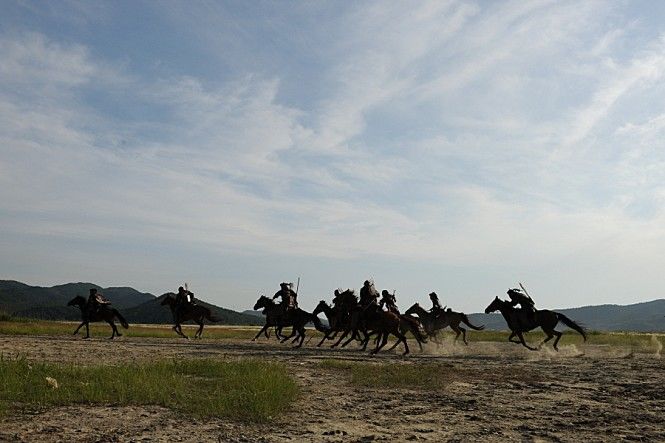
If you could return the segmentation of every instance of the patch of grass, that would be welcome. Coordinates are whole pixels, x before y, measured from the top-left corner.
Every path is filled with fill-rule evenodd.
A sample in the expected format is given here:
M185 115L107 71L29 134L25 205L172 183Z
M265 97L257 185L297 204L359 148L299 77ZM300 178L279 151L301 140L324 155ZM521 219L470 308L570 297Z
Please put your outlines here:
M0 357L0 413L6 413L13 408L28 407L42 407L74 404L159 405L201 417L211 416L228 418L241 421L267 421L293 401L297 394L297 387L294 380L286 375L284 365L255 360L227 361L203 360L177 360L115 366L100 365L83 367L71 365L31 362L23 358L11 359Z
M0 322L26 322L30 320L22 317L16 317L5 311L0 310Z

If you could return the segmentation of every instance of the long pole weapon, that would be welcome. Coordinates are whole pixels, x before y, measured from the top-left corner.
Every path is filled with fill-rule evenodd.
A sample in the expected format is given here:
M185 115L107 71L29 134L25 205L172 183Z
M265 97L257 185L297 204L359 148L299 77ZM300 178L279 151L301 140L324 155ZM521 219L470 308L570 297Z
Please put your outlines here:
M533 300L530 296L530 295L526 289L520 281L519 284L520 286L524 292L529 298L529 299Z

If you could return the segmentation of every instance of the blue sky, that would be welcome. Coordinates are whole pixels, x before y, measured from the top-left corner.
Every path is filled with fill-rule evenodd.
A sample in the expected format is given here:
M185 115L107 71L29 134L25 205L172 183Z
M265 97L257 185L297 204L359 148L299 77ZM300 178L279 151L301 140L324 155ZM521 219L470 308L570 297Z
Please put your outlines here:
M127 285L159 295L187 281L200 298L235 309L249 309L260 292L275 292L280 281L301 279L301 305L311 308L338 287L358 288L365 278L373 278L380 289L396 290L400 307L425 301L434 289L449 306L469 312L482 310L494 296L523 280L542 308L643 301L663 297L665 258L665 109L665 4L658 2L533 1L497 2L55 2L5 1L0 8L0 277L41 285L88 280L104 286Z

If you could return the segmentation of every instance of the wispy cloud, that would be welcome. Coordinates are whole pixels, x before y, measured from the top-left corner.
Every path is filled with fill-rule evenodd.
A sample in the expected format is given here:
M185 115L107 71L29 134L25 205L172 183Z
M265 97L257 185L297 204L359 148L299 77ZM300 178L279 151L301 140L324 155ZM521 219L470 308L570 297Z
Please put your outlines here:
M592 289L601 287L577 271L593 260L613 271L612 281L620 288L622 256L636 263L663 264L656 246L665 244L663 200L665 165L661 147L664 52L661 31L639 28L637 13L595 2L507 2L488 4L450 1L415 4L408 2L347 4L330 12L325 5L293 5L273 11L269 5L198 4L185 11L176 3L157 11L147 6L157 29L179 29L179 37L143 35L160 42L141 60L121 56L84 32L63 34L53 27L0 33L0 211L4 214L1 232L14 238L44 240L142 244L151 249L175 244L184 251L224 251L234 257L259 256L298 260L363 261L384 266L394 261L465 268L522 270L554 286L552 267L575 273L574 283ZM114 7L80 16L79 29L113 27ZM481 294L497 282L481 278L467 291ZM405 286L416 287L417 278L404 274ZM43 19L59 22L57 14L45 13ZM227 23L219 30L211 23Z

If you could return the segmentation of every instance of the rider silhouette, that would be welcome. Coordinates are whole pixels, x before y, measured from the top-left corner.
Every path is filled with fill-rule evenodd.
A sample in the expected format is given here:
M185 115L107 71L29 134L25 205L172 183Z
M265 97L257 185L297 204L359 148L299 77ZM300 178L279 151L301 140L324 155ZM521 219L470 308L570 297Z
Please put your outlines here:
M374 286L369 280L366 280L360 290L360 299L359 303L365 310L372 305L376 306L379 295Z
M443 310L441 306L439 301L438 296L435 292L431 292L429 295L430 299L432 302L432 307L429 311L436 317L438 317Z
M394 294L390 294L387 290L383 290L381 294L382 296L379 305L381 308L385 305L388 311L399 315L400 313L398 308L396 304L396 299Z
M298 307L297 302L297 295L291 288L292 284L284 282L280 284L280 290L275 293L273 300L279 297L281 298L281 305L285 313Z
M175 311L179 319L183 315L184 311L189 304L194 304L194 294L190 291L181 286L178 288L178 292L176 295L176 306Z
M89 294L87 306L87 310L89 315L93 314L99 311L103 307L101 306L106 306L112 303L101 295L96 288L92 288L89 290Z
M530 297L519 289L514 288L508 290L507 293L511 300L510 304L513 308L519 304L521 309L526 312L527 320L531 323L535 323L535 318L536 314L535 303Z

